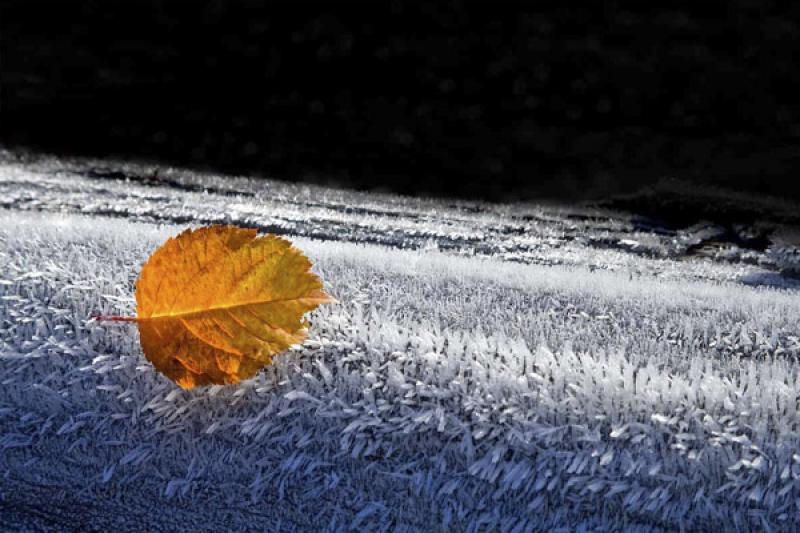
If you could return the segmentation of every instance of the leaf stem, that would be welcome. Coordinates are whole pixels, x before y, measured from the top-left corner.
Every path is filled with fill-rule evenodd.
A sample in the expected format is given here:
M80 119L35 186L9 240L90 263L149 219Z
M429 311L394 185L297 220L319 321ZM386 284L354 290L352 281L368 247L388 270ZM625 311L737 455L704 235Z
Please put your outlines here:
M92 317L92 320L100 322L100 321L123 322L138 322L138 317L125 316L103 315L97 315Z

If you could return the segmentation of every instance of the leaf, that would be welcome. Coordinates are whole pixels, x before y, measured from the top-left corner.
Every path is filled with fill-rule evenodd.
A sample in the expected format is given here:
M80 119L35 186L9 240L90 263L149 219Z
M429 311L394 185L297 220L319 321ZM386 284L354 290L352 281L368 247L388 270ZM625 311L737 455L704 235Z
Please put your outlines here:
M305 339L306 329L302 316L321 304L336 301L322 290L322 280L310 271L311 261L286 240L271 234L257 237L256 230L215 225L194 230L188 230L169 240L153 253L143 267L136 286L137 320L143 352L156 368L186 390L199 385L236 383L255 374L262 367L272 362L272 356Z

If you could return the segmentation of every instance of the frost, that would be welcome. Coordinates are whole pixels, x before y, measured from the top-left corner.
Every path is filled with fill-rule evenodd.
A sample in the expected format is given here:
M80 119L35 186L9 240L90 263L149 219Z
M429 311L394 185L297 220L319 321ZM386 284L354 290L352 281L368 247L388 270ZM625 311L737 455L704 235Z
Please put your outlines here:
M800 299L796 290L753 287L737 282L748 265L655 258L637 251L656 242L640 235L629 236L631 252L592 248L587 241L555 244L568 227L564 214L538 207L528 233L500 233L502 225L521 224L499 208L478 213L433 202L319 191L306 195L299 186L271 185L269 194L256 191L252 181L202 179L209 194L70 176L14 168L0 168L0 186L9 199L0 213L0 379L0 462L6 483L48 484L101 501L119 494L169 512L178 500L200 513L222 502L248 507L256 516L286 516L310 529L517 530L779 529L798 521L800 356ZM91 323L93 314L131 314L133 285L142 262L161 241L183 229L178 216L204 223L221 220L281 229L315 261L315 268L341 303L311 313L309 340L276 358L275 363L239 386L181 391L148 364L141 353L135 326ZM607 220L610 232L624 224Z

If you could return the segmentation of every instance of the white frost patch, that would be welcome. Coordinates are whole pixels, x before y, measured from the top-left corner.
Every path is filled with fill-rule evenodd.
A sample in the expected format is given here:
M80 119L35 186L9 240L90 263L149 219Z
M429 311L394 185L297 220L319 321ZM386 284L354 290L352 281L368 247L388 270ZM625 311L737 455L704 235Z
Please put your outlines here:
M328 289L341 302L313 312L309 340L278 358L274 365L239 386L180 391L143 359L134 325L89 323L93 314L133 314L133 285L144 260L164 239L184 228L73 214L4 212L0 218L0 466L8 478L55 484L102 499L110 490L133 497L144 487L154 488L166 510L178 499L200 509L211 500L249 506L267 515L273 507L290 505L320 528L491 530L660 528L707 529L789 528L800 520L800 421L796 412L800 385L800 300L796 292L754 288L731 282L630 275L630 270L590 270L581 265L550 266L504 262L490 257L463 257L435 250L397 250L371 245L292 238L312 258ZM628 258L631 269L648 259Z

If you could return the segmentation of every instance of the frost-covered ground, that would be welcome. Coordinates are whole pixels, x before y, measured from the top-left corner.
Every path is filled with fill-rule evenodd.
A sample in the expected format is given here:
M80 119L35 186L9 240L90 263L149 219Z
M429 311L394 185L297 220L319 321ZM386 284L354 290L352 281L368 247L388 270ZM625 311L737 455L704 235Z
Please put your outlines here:
M213 177L130 165L47 160L19 161L6 156L0 168L0 517L4 529L145 530L543 530L792 530L800 520L800 295L796 281L782 275L796 250L790 235L767 249L747 248L748 228L721 244L723 230L710 223L673 230L617 212L550 206L493 206L353 193L267 181ZM90 323L93 314L132 314L133 286L142 262L162 241L190 224L229 222L287 234L311 256L328 289L341 303L314 311L309 340L242 385L183 391L153 370L140 351L135 325Z

